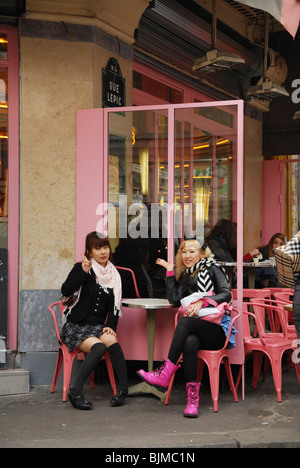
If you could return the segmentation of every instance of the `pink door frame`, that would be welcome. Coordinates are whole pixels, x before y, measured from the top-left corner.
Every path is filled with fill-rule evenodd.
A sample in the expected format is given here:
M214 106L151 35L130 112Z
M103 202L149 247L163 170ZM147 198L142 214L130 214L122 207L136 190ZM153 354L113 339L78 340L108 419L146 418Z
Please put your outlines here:
M117 109L92 109L77 111L77 177L76 200L76 260L80 260L86 234L91 231L97 230L97 226L99 222L99 212L96 208L101 204L108 204L108 120L109 114ZM236 192L237 202L235 209L237 224L237 240L238 244L237 255L237 286L238 292L236 306L242 311L243 267L243 165L244 117L244 101L219 101L213 102L171 105L127 107L117 110L124 112L167 110L169 119L168 149L169 153L169 162L168 166L174 170L174 134L174 114L176 109L187 109L195 107L210 107L235 106L237 110L237 172L236 176L237 184ZM239 324L239 332L237 336L238 344L237 348L231 351L231 359L233 363L244 364L242 329L242 320ZM170 173L168 179L168 199L169 207L174 203L174 174ZM171 235L167 242L171 242L174 231L173 221L171 224ZM168 248L168 252L173 252L173 248ZM168 260L172 261L172 253ZM89 190L91 186L94 190Z
M263 161L263 177L262 200L262 243L267 244L274 233L278 232L285 233L285 182L284 165L292 163L299 163L300 159L283 159L281 160L269 160Z
M0 67L8 68L8 169L8 270L8 326L7 349L17 349L18 323L18 298L19 258L19 57L18 28L1 25L0 32L7 35L8 41L8 60L0 60Z

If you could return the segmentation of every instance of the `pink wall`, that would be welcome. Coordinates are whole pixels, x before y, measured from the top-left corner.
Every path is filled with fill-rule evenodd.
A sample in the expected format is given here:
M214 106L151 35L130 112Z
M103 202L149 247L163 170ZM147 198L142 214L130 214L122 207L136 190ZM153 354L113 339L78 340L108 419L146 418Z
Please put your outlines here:
M263 174L262 203L262 244L267 244L274 233L278 232L285 233L285 170L287 165L294 162L300 162L299 158L291 160L269 160L263 161Z
M284 232L284 190L282 195L282 189L284 186L284 168L279 160L263 161L263 169L262 176L263 174L262 203L262 244L267 244L272 236L276 232Z

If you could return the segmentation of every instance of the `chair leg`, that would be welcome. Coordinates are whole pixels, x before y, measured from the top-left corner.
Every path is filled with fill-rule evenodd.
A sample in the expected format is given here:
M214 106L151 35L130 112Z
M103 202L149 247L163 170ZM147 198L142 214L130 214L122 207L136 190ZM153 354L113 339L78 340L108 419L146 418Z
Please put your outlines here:
M296 374L298 381L299 385L300 383L300 370L299 365L300 364L296 363L293 365L295 366Z
M69 388L70 383L73 364L73 362L78 352L74 353L70 353L66 352L64 356L64 360L63 381L63 400L61 401L66 402L67 400L67 395Z
M54 393L56 385L57 382L59 377L63 361L63 354L61 349L59 347L57 355L57 359L56 366L52 383L51 389L51 393Z
M170 395L172 390L173 385L175 377L175 374L172 375L174 376L172 376L170 381L169 384L165 399L164 404L167 405L169 404Z
M165 401L164 399L164 404L167 405L169 404L169 401L173 385L176 373L174 373L171 378L169 384L166 394ZM181 361L182 363L182 355L181 355L177 362L177 367Z
M265 358L264 365L264 370L263 377L262 381L265 382L266 380L266 378L270 368L270 362L269 360Z
M281 402L282 400L281 392L282 388L282 365L281 361L282 357L282 352L280 351L275 351L271 357L270 358L273 376L274 386L277 394L277 398L278 402Z
M223 360L227 376L229 383L233 396L235 402L238 402L238 398L237 393L235 387L233 378L230 364L228 356L227 358L226 356Z
M94 372L93 372L89 375L90 387L92 389L94 389Z
M216 363L215 361L214 363L210 363L210 365L208 365L209 373L210 384L211 390L211 395L213 403L213 406L214 412L218 412L218 407L219 387L219 380L220 366L220 362Z
M239 387L240 382L243 370L243 365L240 365L240 366L237 378L235 385L235 387L236 393Z
M254 352L253 355L253 374L252 387L256 389L257 388L257 384L259 377L261 369L263 356L263 353L259 351L260 352Z
M113 392L114 396L117 392L115 381L115 378L113 368L110 357L108 352L106 352L104 356L104 360L105 358L108 373L110 382Z
M204 366L204 362L203 360L198 358L198 366L197 377L197 381L200 382L202 381L202 378Z

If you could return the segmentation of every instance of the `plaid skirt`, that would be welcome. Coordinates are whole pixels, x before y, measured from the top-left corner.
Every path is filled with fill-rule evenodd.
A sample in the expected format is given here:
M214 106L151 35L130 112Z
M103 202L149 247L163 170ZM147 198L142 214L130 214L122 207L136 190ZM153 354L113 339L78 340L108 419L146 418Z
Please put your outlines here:
M90 325L82 325L70 322L68 322L63 325L60 335L62 341L67 347L69 352L71 352L76 348L84 341L88 338L92 337L96 337L98 338L101 334L104 327L104 324Z

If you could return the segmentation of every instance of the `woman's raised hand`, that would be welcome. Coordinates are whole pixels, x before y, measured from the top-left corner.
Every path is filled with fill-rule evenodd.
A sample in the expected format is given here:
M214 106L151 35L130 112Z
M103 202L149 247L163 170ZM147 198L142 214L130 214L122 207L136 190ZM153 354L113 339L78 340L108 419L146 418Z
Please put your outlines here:
M92 264L91 260L88 260L86 256L82 254L81 253L82 259L82 266L83 270L87 273L91 270Z
M174 267L174 265L173 264L168 262L163 259L158 258L156 261L156 265L157 264L161 266L167 270L168 271L173 271Z

